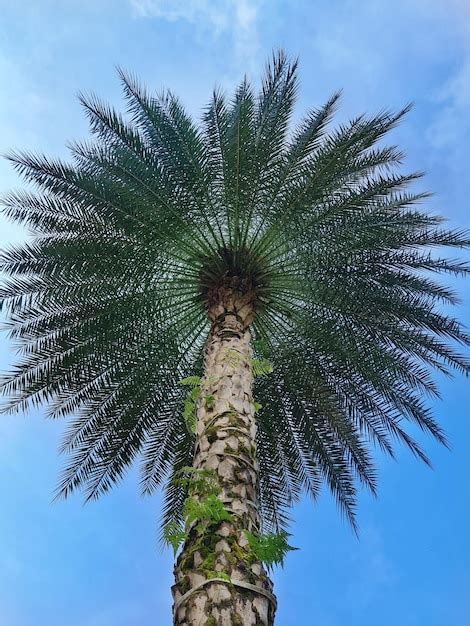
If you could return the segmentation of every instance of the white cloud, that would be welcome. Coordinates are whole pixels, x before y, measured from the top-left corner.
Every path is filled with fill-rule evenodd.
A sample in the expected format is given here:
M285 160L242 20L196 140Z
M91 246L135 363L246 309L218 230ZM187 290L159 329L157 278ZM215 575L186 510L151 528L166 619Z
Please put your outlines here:
M256 58L260 49L258 19L263 0L220 0L216 2L212 0L130 0L131 7L135 17L163 19L170 22L187 21L194 25L199 31L216 39L228 35L233 46L235 62L246 70L253 70L256 66Z
M235 22L234 26L235 40L235 50L238 63L248 62L248 69L252 70L256 66L255 61L260 46L259 42L258 27L257 23L261 2L252 0L235 0Z
M441 104L439 111L428 129L427 136L429 141L434 147L439 149L454 145L459 141L465 131L470 131L470 121L468 114L470 107L470 49L468 57L463 59L462 63L456 73L444 83L434 99Z
M453 35L453 42L455 51L458 55L458 63L454 72L442 84L439 90L434 96L435 101L443 105L441 111L442 120L438 120L436 128L442 126L436 136L437 145L447 143L446 137L453 140L458 137L451 137L448 132L450 115L454 113L455 121L460 125L467 120L470 129L470 120L468 116L468 108L470 104L470 3L466 0L449 0L445 3L434 0L429 5L423 4L423 0L418 1L423 10L431 11L433 17L449 27ZM459 113L465 113L462 118Z
M435 112L426 130L425 137L428 144L432 149L432 160L435 167L440 169L446 183L447 194L456 204L460 204L465 196L469 170L470 114L470 3L466 0L449 0L449 3L432 3L437 18L450 29L453 35L452 45L455 69L443 80L441 84L431 96L435 106ZM460 209L462 220L468 221L468 209Z
M172 22L180 20L186 20L194 23L203 20L205 25L215 29L217 33L227 28L227 22L229 10L232 3L231 0L224 0L216 4L208 0L131 0L131 6L136 16L151 18L151 17L163 19Z

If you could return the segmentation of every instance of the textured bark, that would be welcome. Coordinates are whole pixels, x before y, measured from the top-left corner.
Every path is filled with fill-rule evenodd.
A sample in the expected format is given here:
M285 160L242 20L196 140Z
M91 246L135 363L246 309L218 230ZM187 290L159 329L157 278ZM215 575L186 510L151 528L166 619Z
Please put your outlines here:
M174 624L180 626L271 626L274 622L275 599L272 593L272 584L260 562L254 562L243 530L255 533L259 530L258 489L258 475L255 444L256 428L252 391L253 381L249 327L254 317L254 292L250 289L225 285L215 289L209 295L209 314L212 324L205 351L205 370L197 412L197 428L194 468L213 470L220 488L219 496L233 520L213 524L203 536L193 525L175 567L175 584L172 589L174 601ZM214 577L217 572L229 576L231 582ZM213 396L208 407L206 396Z

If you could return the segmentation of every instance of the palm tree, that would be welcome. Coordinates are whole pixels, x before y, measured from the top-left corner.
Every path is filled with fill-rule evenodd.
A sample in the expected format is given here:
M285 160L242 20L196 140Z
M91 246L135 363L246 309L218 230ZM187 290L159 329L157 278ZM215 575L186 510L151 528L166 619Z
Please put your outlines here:
M470 342L460 323L447 315L442 305L457 301L454 292L430 278L429 272L465 273L465 263L432 254L432 247L469 245L467 234L442 228L442 219L416 207L428 194L405 191L421 175L396 173L403 154L381 141L409 110L358 117L334 130L327 127L340 97L335 93L323 107L310 111L292 132L289 127L297 90L296 64L278 52L268 66L258 95L245 79L229 101L216 90L198 128L172 93L149 95L132 76L119 72L128 106L126 118L94 97L80 96L95 140L71 145L73 164L23 153L9 155L17 170L40 191L8 193L3 202L7 216L28 226L35 238L3 253L1 269L9 275L0 293L21 357L3 384L9 410L24 410L29 404L46 403L51 417L72 416L61 449L70 456L56 493L59 498L83 487L87 501L97 497L122 478L129 465L140 456L142 492L151 493L163 486L165 494L161 536L175 548L174 623L180 625L273 625L276 603L268 573L290 548L286 528L289 508L305 491L315 498L325 481L353 527L357 482L376 490L371 444L391 455L397 440L428 464L427 456L405 428L410 421L445 445L445 435L431 415L424 397L438 393L430 370L469 372L470 364L454 346Z

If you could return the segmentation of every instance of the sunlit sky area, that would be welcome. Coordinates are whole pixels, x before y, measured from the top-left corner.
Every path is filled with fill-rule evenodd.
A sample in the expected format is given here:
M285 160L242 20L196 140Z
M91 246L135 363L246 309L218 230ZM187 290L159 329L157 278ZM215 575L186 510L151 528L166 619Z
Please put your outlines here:
M166 86L177 92L193 116L199 117L215 85L230 91L246 73L256 82L272 49L282 47L292 56L300 56L301 88L296 113L325 102L334 90L344 89L338 121L413 101L414 108L391 138L407 152L406 169L427 171L421 186L434 192L428 208L446 215L454 227L470 226L470 2L464 0L229 0L0 0L0 152L21 148L66 157L68 141L87 137L87 124L76 93L92 91L123 109L116 65L135 73L151 90ZM379 498L361 494L358 507L359 539L342 518L326 489L317 503L304 500L293 510L292 543L301 549L288 555L284 569L274 575L279 604L278 626L465 626L470 623L470 494L468 483L470 426L468 381L458 378L441 380L442 399L433 403L434 413L447 432L452 448L450 452L418 434L434 465L433 471L419 464L406 450L398 450L395 461L378 456ZM85 506L79 494L65 502L50 503L63 461L56 452L65 423L45 419L38 409L26 415L0 416L0 626L171 626L172 552L161 551L156 540L160 498L139 496L137 472L131 471L121 485L99 501ZM23 184L4 158L0 162L0 193ZM0 218L0 248L23 238L24 232ZM464 301L456 314L470 323L470 284L455 283ZM5 333L0 338L0 368L5 370L12 357Z

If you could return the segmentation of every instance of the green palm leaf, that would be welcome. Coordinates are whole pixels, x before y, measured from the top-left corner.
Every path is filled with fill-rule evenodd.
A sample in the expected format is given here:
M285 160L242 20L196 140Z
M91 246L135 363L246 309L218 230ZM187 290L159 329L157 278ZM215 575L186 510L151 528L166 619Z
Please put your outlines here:
M192 463L194 436L186 427L182 409L187 389L177 383L200 375L204 343L209 327L205 306L210 288L226 275L247 278L256 286L256 315L253 325L255 359L260 495L264 525L268 530L284 528L290 507L304 491L316 498L324 481L353 525L358 481L375 492L376 482L370 444L392 455L397 440L426 462L430 461L405 428L410 421L445 445L445 435L428 410L425 398L438 392L430 370L469 372L470 362L457 348L470 343L462 325L447 313L458 297L429 273L467 274L467 264L433 253L434 248L469 246L468 233L443 228L442 219L421 209L429 194L408 190L422 175L397 172L404 155L383 140L410 109L359 117L333 130L328 129L340 95L335 93L323 107L310 111L293 131L290 126L297 90L297 66L280 53L269 62L259 94L244 79L231 100L215 91L198 127L172 93L151 95L131 76L119 70L128 107L124 117L94 96L79 96L91 125L92 141L71 145L72 163L25 153L9 155L17 171L36 186L36 192L12 192L3 197L4 213L34 231L33 241L1 252L0 269L8 275L0 291L10 333L19 350L18 362L2 383L6 410L24 410L31 404L46 403L51 417L71 416L61 451L70 455L56 494L63 497L80 487L88 500L97 497L122 478L131 463L141 458L143 493L165 487L164 523L181 520L186 488L171 478Z

